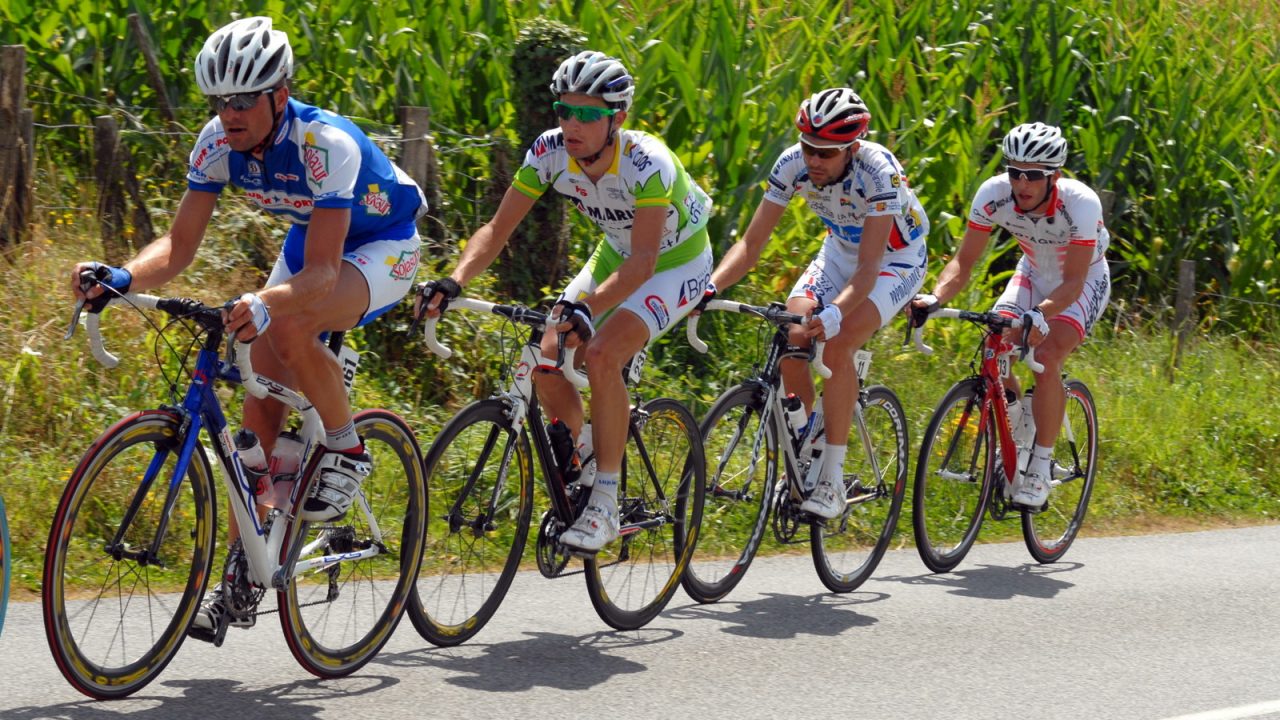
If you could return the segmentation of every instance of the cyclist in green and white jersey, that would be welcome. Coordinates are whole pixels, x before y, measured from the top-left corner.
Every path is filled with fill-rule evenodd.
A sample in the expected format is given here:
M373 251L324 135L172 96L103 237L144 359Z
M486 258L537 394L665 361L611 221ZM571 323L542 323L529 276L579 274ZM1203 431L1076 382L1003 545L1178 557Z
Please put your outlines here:
M581 213L605 232L603 240L557 301L558 331L571 333L566 345L585 349L578 354L590 371L592 432L585 438L583 401L575 388L553 367L539 367L535 379L538 394L549 415L563 421L578 440L580 454L587 455L594 444L595 474L587 463L582 482L593 487L589 504L577 523L562 535L562 543L591 553L618 537L617 485L625 444L630 405L621 370L630 358L692 311L707 288L713 259L705 226L713 205L661 139L644 132L622 128L634 96L634 80L620 61L600 52L584 51L562 62L550 84L560 125L536 139L492 220L471 236L458 266L449 277L424 284L420 291L431 317L444 310L465 284L485 270L506 244L515 228L545 191L553 190L569 198ZM547 333L541 350L548 359L557 357L556 333Z

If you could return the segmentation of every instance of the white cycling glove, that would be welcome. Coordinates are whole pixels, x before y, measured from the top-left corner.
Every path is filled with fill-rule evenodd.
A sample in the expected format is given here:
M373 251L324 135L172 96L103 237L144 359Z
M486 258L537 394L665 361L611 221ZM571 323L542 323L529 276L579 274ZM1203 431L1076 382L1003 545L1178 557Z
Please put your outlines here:
M823 310L817 314L816 318L822 322L824 330L825 338L828 342L839 333L840 327L843 317L841 310L837 305L832 304L823 308Z
M1022 315L1021 323L1023 328L1030 326L1041 333L1042 336L1046 336L1049 332L1049 328L1042 312L1039 307L1035 307Z
M271 318L267 306L256 293L245 293L240 297L240 301L246 302L249 306L250 311L253 324L257 335L261 335L270 326Z

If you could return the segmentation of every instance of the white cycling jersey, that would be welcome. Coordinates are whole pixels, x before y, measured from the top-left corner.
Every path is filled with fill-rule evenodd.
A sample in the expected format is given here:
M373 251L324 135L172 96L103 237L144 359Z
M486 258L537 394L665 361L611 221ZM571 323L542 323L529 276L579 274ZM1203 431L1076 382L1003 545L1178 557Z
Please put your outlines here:
M921 203L910 188L903 167L888 149L876 143L861 141L844 179L820 187L811 182L799 142L785 150L777 160L768 178L765 199L785 207L796 194L804 198L809 207L819 216L828 229L825 245L832 251L856 255L866 217L886 215L897 216L886 248L891 252L922 243L929 230L929 222Z
M712 205L708 196L690 177L680 162L660 139L641 131L623 129L615 137L612 163L604 175L594 183L565 149L562 131L557 128L543 133L531 146L513 182L515 190L536 199L551 188L568 197L580 212L596 224L605 233L607 245L616 252L615 261L631 256L631 235L636 209L650 207L666 207L667 211L660 247L659 270L688 262L699 255L705 241L705 228ZM678 248L679 258L662 258Z
M984 181L976 194L969 213L968 226L976 230L990 232L997 226L1003 227L1015 237L1030 264L1034 279L1047 292L1061 284L1063 266L1067 249L1070 245L1081 245L1094 248L1093 263L1103 260L1109 241L1109 234L1103 223L1101 204L1097 194L1085 184L1070 178L1059 178L1051 195L1047 213L1041 216L1024 214L1018 211L1007 174L1002 173Z

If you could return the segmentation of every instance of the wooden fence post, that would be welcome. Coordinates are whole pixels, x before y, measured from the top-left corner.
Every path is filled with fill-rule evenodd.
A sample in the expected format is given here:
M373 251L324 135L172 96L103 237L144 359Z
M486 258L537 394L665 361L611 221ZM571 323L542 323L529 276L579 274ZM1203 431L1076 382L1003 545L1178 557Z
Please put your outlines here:
M33 152L33 132L32 113L25 105L25 48L21 46L5 46L0 49L0 247L15 244L26 237L31 211L31 195Z
M128 15L129 28L143 54L149 81L157 97L158 106L161 114L167 122L172 123L177 120L169 101L168 90L149 36L138 13L132 13Z
M104 260L111 264L120 264L127 259L128 247L124 239L124 219L125 215L123 191L121 185L121 175L124 158L121 149L117 120L109 115L95 117L94 142L95 152L94 173L99 193L97 207L103 246Z
M445 237L442 215L439 174L433 145L429 137L430 125L430 109L425 107L403 106L402 110L402 151L399 163L404 171L420 185L427 199L429 207L425 222L425 229L428 239L439 242Z
M1191 337L1191 331L1195 324L1193 301L1195 290L1195 260L1182 260L1179 264L1178 283L1176 297L1174 322L1175 340L1175 349L1173 363L1175 369L1180 366L1182 352Z

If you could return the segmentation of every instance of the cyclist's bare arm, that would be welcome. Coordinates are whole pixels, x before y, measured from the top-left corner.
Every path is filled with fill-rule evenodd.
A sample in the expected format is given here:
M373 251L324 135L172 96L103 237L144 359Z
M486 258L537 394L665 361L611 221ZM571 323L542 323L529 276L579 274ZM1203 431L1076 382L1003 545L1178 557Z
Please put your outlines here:
M180 202L173 223L168 232L142 249L134 258L125 263L124 268L130 271L133 277L130 290L141 291L158 287L173 279L192 262L214 211L218 194L187 189ZM88 264L79 262L72 270L70 281L74 297L80 299L86 295L80 289L79 275ZM95 286L86 293L90 299L104 292L103 287Z
M894 215L866 217L859 246L857 268L846 287L842 289L832 304L839 306L842 316L849 317L865 302L876 282L880 269L881 262L894 224ZM815 337L826 333L821 320L815 314L804 334L808 337Z
M631 255L587 297L582 300L591 308L593 316L598 317L623 302L654 275L668 208L664 206L637 208L631 238Z
M965 286L970 278L973 267L983 254L991 234L991 230L981 230L968 225L960 245L955 255L944 268L932 293L940 304L944 304L956 296Z
M740 281L758 262L764 248L787 207L767 200L761 200L757 207L745 233L739 241L735 243L725 255L713 273L711 281L716 288L721 291Z
M1062 275L1063 282L1047 296L1038 306L1045 318L1050 318L1065 311L1078 300L1083 292L1090 265L1094 259L1095 248L1091 246L1073 244L1068 246L1063 263Z

